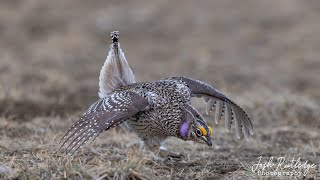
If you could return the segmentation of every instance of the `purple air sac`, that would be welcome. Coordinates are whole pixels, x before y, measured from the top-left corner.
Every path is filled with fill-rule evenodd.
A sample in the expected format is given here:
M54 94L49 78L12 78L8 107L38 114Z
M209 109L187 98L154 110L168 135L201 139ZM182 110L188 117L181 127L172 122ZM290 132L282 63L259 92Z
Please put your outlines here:
M189 130L189 123L187 121L183 121L185 122L181 125L180 130L180 134L183 139L187 138Z

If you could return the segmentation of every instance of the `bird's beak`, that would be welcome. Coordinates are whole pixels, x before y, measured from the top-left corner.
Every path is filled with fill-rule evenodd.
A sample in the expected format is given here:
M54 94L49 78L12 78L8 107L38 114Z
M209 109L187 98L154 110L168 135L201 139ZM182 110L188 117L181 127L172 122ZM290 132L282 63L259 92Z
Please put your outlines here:
M202 136L199 138L204 141L206 143L208 143L206 144L210 147L212 147L212 141L210 137Z

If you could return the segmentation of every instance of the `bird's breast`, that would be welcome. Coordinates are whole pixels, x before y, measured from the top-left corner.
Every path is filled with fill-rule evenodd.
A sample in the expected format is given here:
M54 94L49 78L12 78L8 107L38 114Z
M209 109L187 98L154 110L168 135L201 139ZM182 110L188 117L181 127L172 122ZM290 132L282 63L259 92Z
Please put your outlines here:
M190 91L188 87L182 83L175 81L157 81L153 83L147 84L143 84L139 89L139 93L143 96L149 101L150 105L145 111L138 113L135 117L130 119L127 123L128 126L137 133L140 137L151 136L165 135L166 136L175 136L179 127L181 123L182 115L182 110L181 108L190 103Z

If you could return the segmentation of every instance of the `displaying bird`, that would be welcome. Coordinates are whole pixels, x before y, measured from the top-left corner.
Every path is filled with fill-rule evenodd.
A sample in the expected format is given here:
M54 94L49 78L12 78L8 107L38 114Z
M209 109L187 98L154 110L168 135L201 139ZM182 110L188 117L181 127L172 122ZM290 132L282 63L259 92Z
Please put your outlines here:
M99 134L116 126L121 125L129 129L137 134L148 148L155 154L163 158L170 157L180 157L182 155L170 152L161 146L163 141L167 138L171 136L187 141L192 141L204 143L212 147L212 138L211 140L212 129L206 122L199 112L191 105L191 98L196 97L203 97L206 104L206 113L213 112L216 125L222 117L225 121L225 127L226 131L230 130L232 124L234 124L237 138L241 139L241 131L247 140L253 133L253 127L249 118L243 109L219 91L212 86L204 82L185 77L173 77L150 82L135 82L135 77L120 47L119 38L119 33L116 31L111 33L111 37L113 42L110 47L109 54L100 72L99 85L99 95L100 99L91 105L85 113L68 130L61 140L61 148L65 146L65 152L72 155L89 140L93 141Z

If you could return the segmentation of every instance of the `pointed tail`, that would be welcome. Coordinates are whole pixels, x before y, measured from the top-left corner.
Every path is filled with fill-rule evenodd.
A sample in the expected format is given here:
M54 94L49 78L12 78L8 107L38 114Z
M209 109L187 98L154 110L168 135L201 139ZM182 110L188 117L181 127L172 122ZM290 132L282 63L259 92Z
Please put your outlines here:
M99 97L101 98L105 97L111 92L114 90L119 88L130 84L135 83L135 77L120 47L120 43L118 42L119 38L119 32L117 31L113 31L115 32L111 32L111 37L113 42L111 46L110 45L110 50L106 60L100 72L99 83Z

